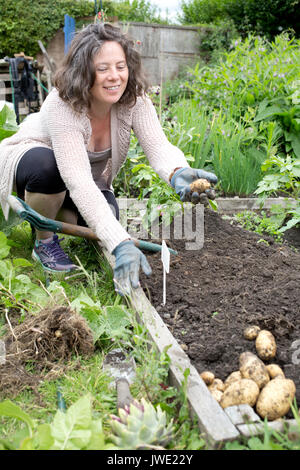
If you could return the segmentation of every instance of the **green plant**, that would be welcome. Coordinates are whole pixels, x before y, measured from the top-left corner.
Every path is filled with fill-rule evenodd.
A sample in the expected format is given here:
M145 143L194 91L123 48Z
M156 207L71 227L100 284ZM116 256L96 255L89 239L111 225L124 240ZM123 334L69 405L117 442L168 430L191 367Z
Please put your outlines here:
M170 121L165 121L164 126L165 133L172 144L180 148L185 155L190 161L190 165L195 168L203 168L211 163L212 151L212 133L211 135L212 120L209 112L205 109L201 109L196 101L192 99L183 99L173 104L169 109Z
M158 7L152 4L151 1L145 0L121 0L117 1L108 2L107 11L109 15L113 16L117 16L120 21L130 21L139 22L154 23L152 22L160 23L165 22L160 16Z
M165 412L161 410L160 406L154 407L153 405L142 398L140 402L134 401L123 409L118 409L119 416L112 415L111 427L113 432L111 439L120 449L146 449L157 448L157 446L166 446L172 437L173 425L172 421L167 425L167 416Z
M181 23L186 24L213 23L215 23L224 18L225 9L223 0L182 0L180 5L182 12L179 16Z
M82 292L71 302L71 306L86 319L93 333L95 343L102 346L111 344L111 341L117 342L122 339L122 341L128 340L131 334L131 318L127 309L123 306L118 304L118 298L112 306L101 306L99 301L93 301L88 295Z
M299 16L297 13L299 6L299 0L265 0L262 2L259 0L223 0L224 13L228 15L234 22L240 33L245 34L252 32L272 38L287 28L293 28L299 37L300 32L300 27Z
M144 181L142 186L141 181L138 181L138 175L133 171L137 164L142 164L146 163L146 158L140 146L136 137L133 134L131 138L130 146L126 160L114 181L114 190L117 197L127 196L128 197L138 197L142 189L146 187L148 181Z
M279 192L279 191L284 193L288 196L294 197L295 199L299 199L300 189L300 159L292 159L290 155L283 157L277 155L273 155L269 159L265 160L262 166L262 171L267 173L258 185L258 187L255 193L261 196L271 195Z
M299 224L300 222L300 201L299 197L300 191L300 159L292 159L288 154L286 158L277 155L273 155L262 164L262 171L268 172L259 183L255 193L261 197L262 201L267 197L275 193L281 192L295 199L296 204L295 207L291 207L291 205L287 205L285 209L285 217L282 222L288 219L286 224L279 229L279 232L283 232Z
M189 82L185 85L192 90L194 98L198 101L201 106L210 106L216 109L228 110L231 115L238 117L242 116L252 108L257 109L258 105L265 99L272 100L290 96L296 91L298 76L298 68L300 64L300 42L284 33L275 38L273 43L265 39L251 35L244 39L238 38L232 42L230 51L224 54L222 60L211 66L202 66L198 64L189 71L194 75L193 85Z
M248 439L244 439L240 442L236 441L227 443L225 445L225 450L300 450L300 420L299 413L297 410L297 406L295 403L291 406L293 414L296 423L297 424L289 429L287 424L285 431L276 431L269 426L267 419L265 419L262 436L253 436Z
M0 232L0 286L1 304L5 306L6 309L16 307L24 311L35 310L39 309L49 301L49 296L43 288L32 282L29 276L23 273L24 269L33 266L26 258L17 258L9 259L8 257L12 244L3 232ZM49 286L50 290L52 286Z
M5 104L1 110L0 111L0 142L4 139L13 135L18 129L18 125L17 125L15 112L9 106Z
M169 106L170 105L182 99L186 99L192 96L191 90L186 86L186 84L193 81L193 77L186 66L179 70L178 75L172 79L164 82L162 88L158 89L154 87L154 91L150 95L152 100L156 105L160 104L160 99L164 105L165 103L164 111L167 111L166 116L168 116ZM159 95L162 94L162 97Z
M246 123L241 120L239 122L228 116L219 113L214 116L215 118L211 128L211 139L213 151L211 159L213 168L219 179L222 190L228 195L236 195L245 196L253 193L261 177L261 165L265 158L265 152L259 148L257 140L257 133Z
M136 138L132 136L129 152L127 159L114 183L115 192L117 196L136 197L141 200L146 199L146 203L147 211L143 218L145 225L147 226L162 213L164 221L172 217L180 204L180 199L174 191L172 187L162 180L147 162L146 158Z
M282 31L292 27L299 37L300 29L299 15L296 14L300 4L298 0L266 0L262 2L259 0L189 0L181 2L181 7L182 13L178 16L183 24L195 24L199 23L218 24L220 20L229 19L233 22L240 34L246 35L250 32L256 34L264 35L271 39Z
M39 0L37 3L30 0L16 0L12 2L7 2L4 0L0 0L0 10L2 14L0 21L0 57L6 56L13 57L13 53L23 51L28 55L35 56L39 51L38 39L47 44L47 43L64 24L64 15L67 14L75 18L94 15L94 3L87 0L79 0L75 2L71 0L54 0L50 2L46 0ZM35 21L38 17L39 21Z
M65 411L57 410L52 422L48 423L39 424L18 406L9 400L0 403L0 416L3 416L20 420L26 423L26 427L19 437L17 443L13 444L6 440L0 439L0 448L10 450L101 450L116 449L113 445L105 442L105 437L102 428L102 420L93 418L92 414L91 395L85 395Z
M218 20L218 24L209 24L208 26L204 26L199 30L200 40L200 55L205 57L205 61L211 64L215 63L221 58L224 53L229 51L234 40L238 40L239 34L236 29L233 21L229 19L223 19L219 21Z
M213 150L209 158L219 179L220 188L227 194L238 194L242 195L253 193L263 175L260 167L263 161L281 152L283 157L289 152L294 158L299 152L299 82L294 64L300 64L300 42L294 38L290 39L287 34L281 34L271 43L262 38L250 36L244 40L238 39L232 44L232 49L216 64L204 67L198 64L191 71L195 79L185 84L193 93L193 100L210 120L206 145L210 144ZM199 118L197 123L202 122Z
M259 104L257 115L253 121L256 122L274 120L278 120L278 123L282 129L282 135L284 138L282 143L283 151L286 153L293 152L296 157L300 159L300 139L299 135L300 131L300 105L294 105L290 102L289 98L279 98L272 100L265 99ZM300 93L300 86L297 92ZM298 79L299 84L300 85L300 81Z
M271 208L269 216L264 210L258 213L251 211L245 211L238 213L234 215L234 219L246 229L246 230L253 231L259 234L264 235L266 234L273 237L277 243L281 243L283 239L282 232L281 234L280 229L286 217L286 212L284 208L278 205L275 205Z
M87 320L94 334L95 352L91 358L85 359L77 356L69 361L62 375L55 370L53 376L42 381L37 391L38 395L29 389L21 392L12 403L29 416L33 423L31 440L27 424L19 419L0 416L0 447L15 449L24 448L49 450L53 445L53 434L59 433L62 439L54 445L60 448L69 448L74 445L83 449L102 449L101 438L105 439L105 446L109 445L110 422L109 415L116 412L116 390L109 387L112 378L103 370L103 359L110 347L116 347L116 343L134 357L137 365L136 379L131 388L132 393L139 401L141 396L166 413L168 421L174 420L174 434L169 444L169 448L198 448L197 427L190 420L188 415L178 421L178 412L182 408L177 389L168 385L168 375L170 360L166 351L158 352L149 337L146 328L136 321L133 313L123 305L121 298L116 296L113 286L112 271L107 261L100 259L100 265L95 262L96 255L93 245L80 238L66 237L64 248L79 255L81 268L76 275L65 276L58 282L53 281L51 290L47 297L56 303L74 305ZM57 394L58 386L62 393L68 410L84 396L93 396L92 420L97 421L101 416L103 436L98 439L91 428L81 429L76 417L70 415L66 422L59 417L54 423L61 423L63 428L55 430L49 435L49 423L52 428L57 410ZM10 240L3 244L3 261L9 258L12 263L19 251L25 259L30 257L31 249L30 229L24 222L13 229ZM41 273L32 266L23 267L33 284L39 286L39 277ZM13 317L17 312L15 308L11 312L11 320L21 322L26 316ZM26 303L26 307L31 310L26 315L34 314L40 308ZM85 434L86 438L91 430L91 438L89 442L81 440ZM27 374L35 374L33 368L28 365ZM81 439L75 442L74 436L77 432ZM75 427L70 429L71 419ZM102 431L99 425L96 432ZM40 438L41 433L45 439Z
M40 0L36 3L31 0L16 0L8 2L4 0L0 0L0 10L2 14L0 21L0 57L8 56L13 57L13 53L23 51L28 55L35 56L39 51L38 39L46 44L64 24L64 15L68 14L76 19L76 26L79 28L86 24L94 21L95 9L95 2L88 0L53 0L50 2L46 0ZM127 0L117 1L106 0L103 4L105 16L109 19L116 16L121 21L131 21L164 23L167 21L161 19L157 7L153 6L150 1L144 0L135 0L131 1ZM39 18L38 23L35 18ZM89 19L84 20L85 16Z

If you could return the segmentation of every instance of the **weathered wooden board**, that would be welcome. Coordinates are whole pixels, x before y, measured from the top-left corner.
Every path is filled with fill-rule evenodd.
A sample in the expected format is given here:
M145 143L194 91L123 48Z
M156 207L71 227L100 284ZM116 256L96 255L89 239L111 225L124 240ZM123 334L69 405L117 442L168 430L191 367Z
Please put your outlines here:
M299 440L299 426L296 420L292 419L288 420L278 420L268 423L267 428L278 432L284 432L287 428L289 433L294 433ZM258 422L246 424L236 425L238 429L242 436L249 437L263 435L265 431L265 423L262 421Z
M228 407L224 410L232 422L233 424L238 425L258 422L262 422L261 421L260 417L256 414L251 406L247 404L242 404L244 405L240 405L230 406Z

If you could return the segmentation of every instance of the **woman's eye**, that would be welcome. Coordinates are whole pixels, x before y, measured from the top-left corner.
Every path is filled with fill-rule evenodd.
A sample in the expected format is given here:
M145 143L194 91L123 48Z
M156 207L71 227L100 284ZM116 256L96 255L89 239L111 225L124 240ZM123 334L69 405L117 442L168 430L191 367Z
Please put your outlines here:
M106 67L97 67L96 71L97 70L99 72L104 72L108 71L108 68ZM126 69L127 65L125 64L121 65L119 65L116 67L118 70L122 70Z

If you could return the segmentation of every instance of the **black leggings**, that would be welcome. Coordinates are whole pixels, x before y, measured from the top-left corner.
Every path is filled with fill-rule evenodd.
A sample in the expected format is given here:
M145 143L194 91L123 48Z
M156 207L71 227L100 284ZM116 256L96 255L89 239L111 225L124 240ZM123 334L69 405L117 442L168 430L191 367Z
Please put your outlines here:
M66 191L66 195L62 206L71 210L78 215L78 225L86 225L76 206L71 198L58 170L54 153L51 149L40 147L34 147L25 153L22 157L17 167L16 180L17 193L20 198L24 200L25 191L36 193L50 194L54 194ZM119 208L113 192L108 190L103 190L102 193L106 199L117 219L119 221Z

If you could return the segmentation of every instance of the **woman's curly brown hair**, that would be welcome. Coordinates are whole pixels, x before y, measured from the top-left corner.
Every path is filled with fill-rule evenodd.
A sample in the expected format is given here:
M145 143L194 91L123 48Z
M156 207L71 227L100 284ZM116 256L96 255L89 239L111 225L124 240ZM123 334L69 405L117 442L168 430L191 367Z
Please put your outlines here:
M108 23L97 23L91 24L75 34L61 67L56 73L54 79L54 84L58 91L60 98L69 103L75 111L80 112L89 108L92 97L90 91L94 83L96 74L93 62L95 56L102 46L105 41L116 41L121 45L125 53L129 74L128 83L126 89L119 102L123 104L134 105L138 96L143 96L149 86L143 72L140 54L134 48L134 41L132 40L118 28Z

